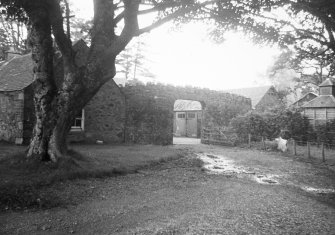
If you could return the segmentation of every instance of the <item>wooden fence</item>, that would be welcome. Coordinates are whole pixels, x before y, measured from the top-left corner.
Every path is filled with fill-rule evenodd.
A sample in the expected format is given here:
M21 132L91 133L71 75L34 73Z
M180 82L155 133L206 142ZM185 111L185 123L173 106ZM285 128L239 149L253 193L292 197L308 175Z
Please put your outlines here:
M263 150L276 150L276 146L272 144L270 146L271 141L266 140L266 138L259 136L251 136L249 133L247 143L240 141L236 133L232 131L223 130L217 129L202 129L202 137L201 142L204 144L222 145L229 146L235 146L237 145L242 147L257 148ZM309 159L319 159L324 162L333 162L335 165L335 145L328 144L323 142L301 141L295 141L294 139L290 139L287 143L287 147L288 149L287 154L297 156L304 156ZM256 139L260 141L252 141L252 139Z
M201 141L203 144L207 144L222 145L235 146L238 140L238 137L236 133L235 132L217 129L205 129L205 127L202 131L202 136Z
M306 141L297 141L292 138L287 141L287 153L296 156L304 156L310 159L314 158L322 160L324 163L326 160L330 160L335 162L335 145L329 144L324 142ZM263 137L259 137L257 138L262 140L258 142L251 141L252 137L249 133L248 144L248 148L255 147L255 146L263 150L273 150L273 145L270 146L268 145L269 141L268 141Z

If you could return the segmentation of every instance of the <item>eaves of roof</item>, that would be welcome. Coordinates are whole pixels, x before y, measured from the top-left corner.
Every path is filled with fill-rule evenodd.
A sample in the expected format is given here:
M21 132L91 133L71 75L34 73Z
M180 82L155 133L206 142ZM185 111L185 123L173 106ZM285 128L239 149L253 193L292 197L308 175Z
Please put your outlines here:
M322 108L331 107L335 107L335 97L331 95L322 95L318 97L317 97L309 102L303 105L302 107L305 108Z

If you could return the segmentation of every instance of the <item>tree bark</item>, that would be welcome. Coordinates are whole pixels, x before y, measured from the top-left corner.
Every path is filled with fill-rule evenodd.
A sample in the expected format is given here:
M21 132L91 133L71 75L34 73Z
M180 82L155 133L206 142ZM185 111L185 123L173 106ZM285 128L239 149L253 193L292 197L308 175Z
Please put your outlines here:
M48 146L52 132L56 124L57 116L53 109L53 105L57 91L53 76L53 48L51 34L51 27L48 15L44 8L37 8L37 7L28 12L31 26L29 40L32 50L32 58L34 62L34 98L36 122L33 132L33 136L27 152L27 157L30 159L43 160L52 160L48 154Z

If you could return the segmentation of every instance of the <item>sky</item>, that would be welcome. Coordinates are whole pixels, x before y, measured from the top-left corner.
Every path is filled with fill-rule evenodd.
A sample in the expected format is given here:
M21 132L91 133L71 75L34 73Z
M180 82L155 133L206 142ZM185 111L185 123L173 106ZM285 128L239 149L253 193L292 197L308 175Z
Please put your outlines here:
M207 88L217 90L222 90L247 87L261 86L271 84L266 74L267 70L273 63L277 55L279 55L279 49L273 47L261 45L255 45L241 34L235 33L228 33L224 43L218 44L209 39L207 32L207 26L200 23L190 23L176 30L170 23L141 36L141 40L146 44L145 52L145 56L148 62L147 67L155 76L155 82L185 86L190 86ZM71 0L76 17L85 18L90 18L93 14L93 0ZM116 77L121 77L123 74L117 74ZM145 82L149 80L141 78Z

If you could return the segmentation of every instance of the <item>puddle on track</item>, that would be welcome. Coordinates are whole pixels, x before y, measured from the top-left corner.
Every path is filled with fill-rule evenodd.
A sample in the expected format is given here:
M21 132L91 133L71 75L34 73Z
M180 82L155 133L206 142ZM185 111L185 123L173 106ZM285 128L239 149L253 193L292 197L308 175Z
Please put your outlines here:
M251 171L245 167L239 166L236 165L233 160L224 157L220 155L201 153L203 154L197 154L198 158L202 160L204 162L204 166L203 166L209 173L216 174L220 174L231 175L233 174L237 176L246 177L250 178L255 181L261 184L279 184L279 183L275 178L279 178L279 175L257 175L255 171Z
M197 154L198 158L204 162L204 167L208 173L212 174L235 175L238 177L242 177L251 179L257 182L257 183L271 185L277 185L281 183L277 180L283 178L283 176L272 174L263 174L257 173L249 168L244 167L236 165L234 161L221 155L217 155L209 153L200 153L202 154ZM286 184L294 186L300 188L305 191L311 193L323 195L321 194L335 194L335 189L320 188L316 188L308 186L304 186L290 183L286 182Z
M335 189L318 188L315 188L307 186L304 186L300 188L303 189L305 191L317 194L335 194Z

